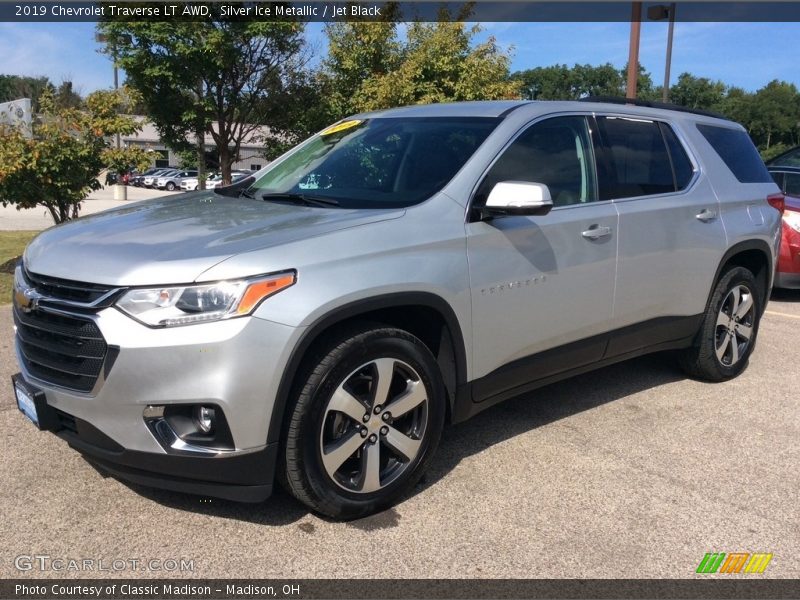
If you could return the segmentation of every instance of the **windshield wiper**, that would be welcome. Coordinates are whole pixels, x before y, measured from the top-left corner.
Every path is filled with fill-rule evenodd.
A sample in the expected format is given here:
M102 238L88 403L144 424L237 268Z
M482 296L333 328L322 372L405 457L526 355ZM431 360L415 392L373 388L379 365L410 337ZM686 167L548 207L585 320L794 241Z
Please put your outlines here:
M334 199L300 193L290 193L292 192L279 193L265 192L259 196L260 199L268 201L275 200L279 201L284 200L291 202L296 202L311 206L336 207L340 205L338 201Z
M240 194L241 197L244 197L250 199L255 199L255 195L248 189L244 189Z

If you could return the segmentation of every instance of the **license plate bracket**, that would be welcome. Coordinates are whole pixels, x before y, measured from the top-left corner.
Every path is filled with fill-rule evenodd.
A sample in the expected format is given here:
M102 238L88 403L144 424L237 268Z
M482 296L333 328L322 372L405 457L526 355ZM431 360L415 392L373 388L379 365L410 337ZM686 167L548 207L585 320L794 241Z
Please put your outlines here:
M52 407L47 404L45 392L37 388L25 380L21 374L16 374L12 376L12 383L18 408L35 426L41 430L47 430L54 431L58 429L59 420L55 411Z

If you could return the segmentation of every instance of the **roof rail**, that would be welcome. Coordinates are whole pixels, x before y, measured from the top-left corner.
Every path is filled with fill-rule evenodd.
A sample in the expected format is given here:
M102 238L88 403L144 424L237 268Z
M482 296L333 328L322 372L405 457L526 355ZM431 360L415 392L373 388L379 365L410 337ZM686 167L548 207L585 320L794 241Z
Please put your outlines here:
M625 104L645 107L683 112L731 121L730 118L715 112L690 108L670 103L658 102L614 96L591 96L579 99L579 101L586 102L607 103L625 105Z

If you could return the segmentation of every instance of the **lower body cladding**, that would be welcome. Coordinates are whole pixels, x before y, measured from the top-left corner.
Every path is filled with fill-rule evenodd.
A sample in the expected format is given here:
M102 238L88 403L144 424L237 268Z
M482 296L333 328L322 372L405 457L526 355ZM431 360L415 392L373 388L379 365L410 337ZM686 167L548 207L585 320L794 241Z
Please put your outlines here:
M92 390L86 394L52 384L26 355L18 333L16 348L21 373L13 377L17 395L30 397L40 429L52 431L104 473L140 485L248 502L262 501L271 494L278 448L277 439L268 444L268 432L276 394L288 355L303 330L252 317L164 329L150 329L138 323L111 307L91 316L109 347L104 368Z

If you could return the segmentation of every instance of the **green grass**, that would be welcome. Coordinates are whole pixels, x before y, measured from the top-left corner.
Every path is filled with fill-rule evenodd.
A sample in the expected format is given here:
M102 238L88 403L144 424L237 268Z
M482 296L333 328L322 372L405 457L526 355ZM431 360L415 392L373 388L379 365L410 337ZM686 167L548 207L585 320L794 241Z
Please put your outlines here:
M15 259L21 255L25 247L39 231L0 231L0 306L11 302L12 287L13 281L13 266Z

